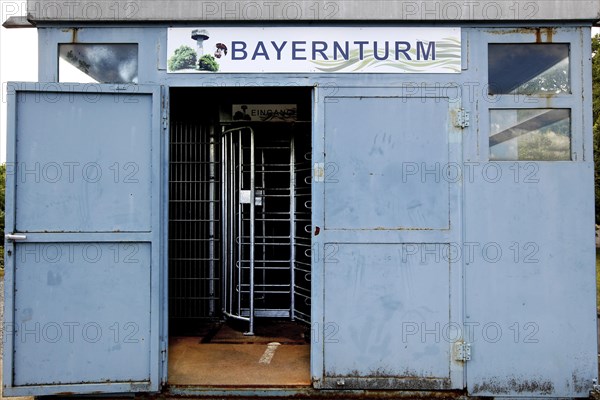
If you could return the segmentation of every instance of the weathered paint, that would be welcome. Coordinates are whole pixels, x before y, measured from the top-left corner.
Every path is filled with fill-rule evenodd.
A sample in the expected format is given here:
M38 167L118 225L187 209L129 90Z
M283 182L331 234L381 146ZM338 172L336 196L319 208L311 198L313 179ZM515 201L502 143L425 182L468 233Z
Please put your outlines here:
M490 29L485 32L492 35L496 35L500 36L505 35L514 35L516 34L525 36L530 35L534 35L536 43L552 43L554 34L556 31L556 27L534 27L530 28L523 28L501 29Z
M445 399L450 400L467 399L465 391L454 391L450 390L438 391L431 391L427 390L417 391L385 390L348 390L344 389L326 390L316 390L311 388L279 389L249 389L229 388L225 389L215 388L181 387L169 387L164 395L150 395L140 396L140 398L151 400L156 399L162 399L179 398L183 396L196 396L207 400L216 399L230 398L234 399L238 398L246 400L252 399L271 398L282 398L305 399L315 400L320 399L367 399L371 398L384 399Z
M88 93L57 84L43 88L31 84L9 85L11 124L7 165L11 172L7 180L7 232L20 232L25 239L8 243L6 259L5 347L4 394L16 396L37 394L154 391L159 388L159 312L159 268L160 228L159 207L160 137L157 133L159 121L153 115L160 115L160 90L156 87L139 86L135 94L124 95L112 86L100 86L92 101Z

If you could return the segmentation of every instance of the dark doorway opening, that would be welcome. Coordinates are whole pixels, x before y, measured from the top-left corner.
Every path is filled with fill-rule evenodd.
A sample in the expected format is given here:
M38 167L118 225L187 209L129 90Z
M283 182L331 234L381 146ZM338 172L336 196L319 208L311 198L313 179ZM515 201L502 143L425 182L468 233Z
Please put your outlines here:
M294 386L309 385L311 236L311 112L311 88L172 88L170 95L169 225L169 384L186 385Z

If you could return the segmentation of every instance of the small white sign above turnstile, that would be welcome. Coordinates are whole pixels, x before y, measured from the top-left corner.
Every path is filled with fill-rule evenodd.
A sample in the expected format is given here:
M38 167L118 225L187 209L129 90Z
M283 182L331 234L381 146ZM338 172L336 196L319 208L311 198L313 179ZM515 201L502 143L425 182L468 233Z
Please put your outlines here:
M234 104L232 107L232 121L246 121L269 122L293 122L297 120L297 104Z

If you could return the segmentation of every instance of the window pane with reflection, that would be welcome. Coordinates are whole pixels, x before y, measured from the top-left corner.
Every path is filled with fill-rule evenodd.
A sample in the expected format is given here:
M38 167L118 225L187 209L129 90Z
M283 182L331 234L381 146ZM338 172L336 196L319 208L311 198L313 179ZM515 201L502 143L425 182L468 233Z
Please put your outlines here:
M492 109L490 115L489 159L498 161L509 160L526 160L549 161L571 160L571 122L570 109Z
M490 94L516 94L525 95L571 93L569 67L569 44L531 44L521 43L519 44L489 44L488 51L488 81Z
M59 44L59 82L100 83L138 83L138 44Z

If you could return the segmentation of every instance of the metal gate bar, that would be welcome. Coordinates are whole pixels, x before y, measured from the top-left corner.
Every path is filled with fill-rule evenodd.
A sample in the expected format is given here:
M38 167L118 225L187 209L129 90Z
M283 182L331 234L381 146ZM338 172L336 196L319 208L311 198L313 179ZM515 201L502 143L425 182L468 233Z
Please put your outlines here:
M220 156L212 126L189 122L172 122L170 132L169 231L169 310L174 332L191 331L198 325L193 322L220 317L216 311L220 309L219 277L220 273L217 268L220 263L220 230L218 205L219 181L218 172Z
M249 128L237 128L215 135L215 125L207 124L173 122L171 129L170 160L169 260L170 264L169 293L170 317L176 326L175 333L184 333L196 326L193 322L219 318L219 309L227 316L249 322L249 333L254 332L254 317L268 317L289 318L310 323L310 182L311 176L310 153L310 139L295 137L292 127L287 126L275 135L262 135Z
M249 322L249 328L246 334L252 335L254 326L253 312L254 286L254 243L255 229L254 225L255 217L255 199L254 131L250 128L239 128L223 131L221 137L222 159L221 173L223 177L221 210L222 214L222 231L227 233L229 240L222 245L223 305L223 314L228 317L243 320ZM244 274L243 262L243 255L246 251L244 240L245 225L243 223L243 206L242 199L243 195L248 194L249 211L250 215L249 234L249 272L247 278ZM245 191L244 178L244 155L243 140L249 135L250 162L249 181L245 184L251 187ZM250 316L246 317L241 314L242 304L245 299L249 302ZM243 298L243 289L246 285L249 289L247 299ZM244 130L248 133L243 135ZM248 283L243 283L247 279Z
M294 239L294 249L293 282L294 288L293 319L309 324L311 323L311 251L312 226L311 199L312 198L311 187L312 172L310 139L304 137L305 140L294 139L294 180L295 184L294 191L294 227L293 231Z

